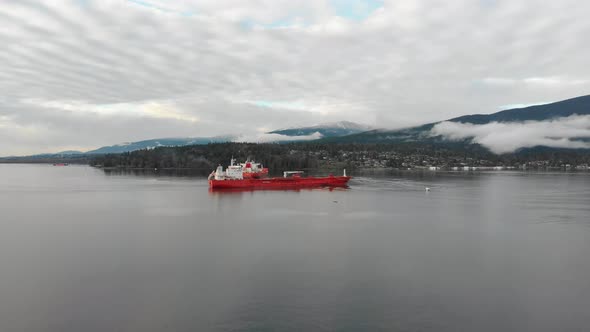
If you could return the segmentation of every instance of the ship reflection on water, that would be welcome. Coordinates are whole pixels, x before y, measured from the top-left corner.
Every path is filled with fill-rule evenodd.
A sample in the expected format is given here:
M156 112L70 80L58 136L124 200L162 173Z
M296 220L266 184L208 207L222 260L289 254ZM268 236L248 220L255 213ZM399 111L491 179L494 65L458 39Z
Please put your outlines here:
M344 185L321 186L315 187L304 187L282 188L209 188L209 194L213 195L224 194L232 194L249 192L260 191L281 191L286 192L325 191L331 192L336 191L345 191L351 188L346 184Z

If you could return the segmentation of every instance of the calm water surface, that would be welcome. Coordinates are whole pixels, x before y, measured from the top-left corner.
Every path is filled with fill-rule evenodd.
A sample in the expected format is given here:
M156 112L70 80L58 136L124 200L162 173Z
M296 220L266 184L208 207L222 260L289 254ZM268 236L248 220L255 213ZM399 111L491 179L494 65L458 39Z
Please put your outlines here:
M44 165L0 165L0 331L86 331L519 331L590 331L590 173L544 173L420 174L406 173L358 175L347 190L262 191L234 193L209 193L205 178L163 176L152 172L142 175L108 173L85 166L55 167Z

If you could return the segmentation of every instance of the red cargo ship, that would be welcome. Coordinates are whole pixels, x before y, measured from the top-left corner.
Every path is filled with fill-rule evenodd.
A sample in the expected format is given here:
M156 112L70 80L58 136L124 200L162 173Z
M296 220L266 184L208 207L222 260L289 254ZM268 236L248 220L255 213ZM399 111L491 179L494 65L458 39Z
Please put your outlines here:
M222 166L218 166L217 170L211 173L209 177L209 187L212 189L288 189L301 188L324 187L342 187L346 186L351 177L347 176L344 169L344 176L335 176L331 175L326 177L301 177L302 171L296 171L284 172L284 177L264 178L244 178L241 166L234 166L233 163L224 171Z

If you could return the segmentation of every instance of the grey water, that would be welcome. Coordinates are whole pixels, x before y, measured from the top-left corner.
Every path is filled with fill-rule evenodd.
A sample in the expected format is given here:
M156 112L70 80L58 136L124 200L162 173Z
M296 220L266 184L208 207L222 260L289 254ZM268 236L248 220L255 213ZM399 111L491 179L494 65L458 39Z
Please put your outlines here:
M590 329L590 173L538 173L528 172L452 173L387 172L355 175L348 189L287 191L209 192L205 177L180 174L107 172L86 166L0 165L0 331L88 331L586 331Z

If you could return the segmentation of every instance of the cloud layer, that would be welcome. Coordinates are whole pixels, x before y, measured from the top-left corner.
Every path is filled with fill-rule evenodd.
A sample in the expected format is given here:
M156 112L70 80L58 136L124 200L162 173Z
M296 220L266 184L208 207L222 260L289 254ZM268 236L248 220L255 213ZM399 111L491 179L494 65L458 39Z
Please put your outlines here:
M539 146L543 146L559 148L590 148L590 142L579 140L583 138L590 139L590 116L582 116L575 115L544 121L510 122L506 123L494 122L481 125L477 125L468 123L444 122L435 125L431 131L432 136L440 136L449 140L458 140L471 139L473 143L478 143L488 148L493 152L498 154L512 152L518 149Z
M590 91L590 44L582 42L581 36L590 36L589 3L571 0L552 2L532 0L522 1L363 0L355 1L319 0L261 0L256 2L232 0L140 0L63 0L49 1L23 0L4 2L0 8L0 130L0 155L38 153L76 148L81 149L157 137L237 134L256 135L262 129L345 120L392 128L440 120L464 114L493 112L502 105L548 102L586 94Z
M262 133L258 134L244 135L240 135L233 141L238 142L243 142L266 143L270 142L293 141L300 141L313 140L322 138L321 133L317 132L309 135L295 136L289 136L277 134Z

